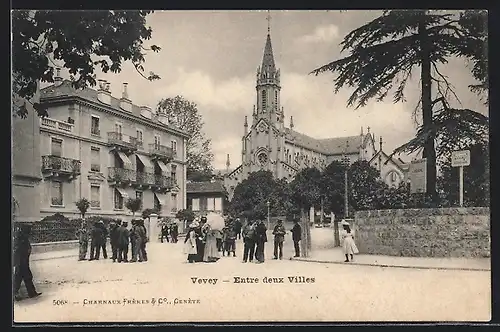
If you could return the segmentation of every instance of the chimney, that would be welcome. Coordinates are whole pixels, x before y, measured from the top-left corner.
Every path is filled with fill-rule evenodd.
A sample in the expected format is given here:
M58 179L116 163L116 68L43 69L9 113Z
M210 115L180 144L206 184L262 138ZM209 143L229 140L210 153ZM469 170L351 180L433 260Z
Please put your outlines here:
M294 127L293 120L293 116L291 116L290 119L290 129L293 129Z
M56 76L54 77L54 81L56 85L60 85L62 82L62 77L60 75L60 68L56 68Z
M127 89L128 83L124 82L123 85L122 99L124 99L129 100L128 93Z
M110 83L106 81L105 91L110 92Z

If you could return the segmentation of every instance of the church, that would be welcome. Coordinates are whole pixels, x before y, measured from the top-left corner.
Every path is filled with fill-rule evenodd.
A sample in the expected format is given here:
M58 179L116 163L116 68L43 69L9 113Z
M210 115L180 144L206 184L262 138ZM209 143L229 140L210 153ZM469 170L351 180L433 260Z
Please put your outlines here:
M293 116L290 117L289 127L285 127L285 115L284 108L280 106L280 72L275 63L270 33L268 29L262 62L256 73L256 105L254 105L251 121L245 115L244 122L244 132L242 137L241 164L231 171L229 156L227 156L226 169L224 176L224 184L231 198L237 184L248 177L249 173L261 170L270 170L276 178L284 178L290 181L300 169L311 167L316 167L321 170L335 160L344 161L348 160L351 164L358 160L365 160L380 171L382 179L391 186L396 186L407 179L408 164L399 159L391 158L382 151L382 138L380 137L379 145L377 150L374 134L370 133L370 127L365 134L362 127L359 135L354 136L317 139L294 130Z

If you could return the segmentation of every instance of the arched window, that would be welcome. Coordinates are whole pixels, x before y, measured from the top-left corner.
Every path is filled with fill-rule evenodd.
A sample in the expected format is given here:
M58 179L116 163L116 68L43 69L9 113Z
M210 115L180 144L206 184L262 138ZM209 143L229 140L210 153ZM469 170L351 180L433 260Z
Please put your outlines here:
M262 109L265 113L266 110L267 104L267 92L266 90L262 90Z

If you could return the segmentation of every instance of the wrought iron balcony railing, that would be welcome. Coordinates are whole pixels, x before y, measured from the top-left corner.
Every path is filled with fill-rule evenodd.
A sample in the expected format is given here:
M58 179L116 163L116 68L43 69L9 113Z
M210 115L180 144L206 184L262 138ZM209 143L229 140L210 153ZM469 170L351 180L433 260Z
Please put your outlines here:
M108 143L109 143L113 145L117 145L131 149L137 149L137 138L117 132L108 132Z
M149 153L152 155L156 155L170 159L174 158L176 155L176 151L175 151L170 147L165 146L160 144L152 143L153 144L149 144Z
M47 155L49 156L42 156L42 171L56 171L60 173L64 173L77 175L81 174L81 161L74 159L57 156Z
M136 172L133 170L124 168L108 167L108 181L115 182L135 182L136 180Z
M161 175L155 175L155 185L161 188L168 188L166 189L172 188L172 181L170 177L168 177Z
M142 185L151 185L155 184L155 179L154 174L146 172L137 172L136 175L136 183Z

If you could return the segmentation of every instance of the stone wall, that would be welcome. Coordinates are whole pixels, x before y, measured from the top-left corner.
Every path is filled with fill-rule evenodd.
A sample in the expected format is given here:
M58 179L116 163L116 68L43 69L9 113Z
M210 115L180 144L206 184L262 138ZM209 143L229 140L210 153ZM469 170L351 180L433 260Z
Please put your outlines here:
M409 209L362 211L356 212L355 217L357 231L355 237L357 246L362 254L372 254L413 257L490 257L490 208L441 208L439 209Z

